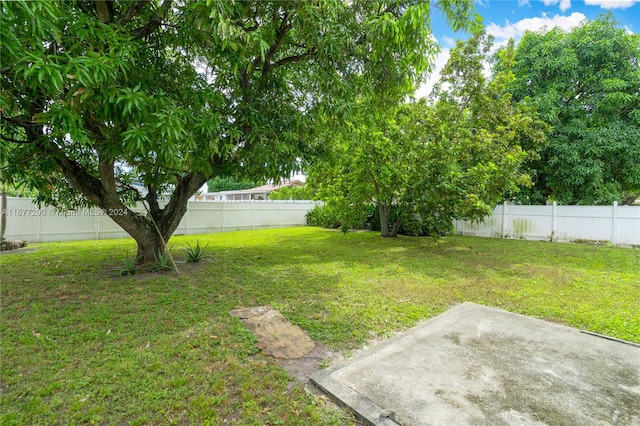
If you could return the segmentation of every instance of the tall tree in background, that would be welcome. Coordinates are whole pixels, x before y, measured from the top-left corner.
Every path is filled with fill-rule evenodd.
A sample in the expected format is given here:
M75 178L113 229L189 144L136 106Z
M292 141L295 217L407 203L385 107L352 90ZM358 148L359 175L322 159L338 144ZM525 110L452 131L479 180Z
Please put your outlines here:
M236 175L258 180L288 176L297 165L315 152L313 131L317 117L347 113L356 94L384 93L390 101L406 94L429 67L437 47L429 31L429 14L439 10L456 29L470 26L472 1L440 0L436 2L413 0L383 1L212 1L174 2L170 0L130 1L96 0L92 2L2 1L1 6L0 36L2 40L1 65L0 128L2 179L38 189L38 201L67 209L88 204L98 206L137 241L139 262L152 261L177 227L186 210L188 200L209 178ZM142 200L148 205L148 215L130 210L130 203ZM131 183L140 180L146 189L142 194ZM162 207L158 196L170 194L169 201Z
M240 190L249 189L260 185L254 181L244 180L239 180L233 177L221 176L216 176L215 178L208 181L207 184L208 192L217 192L235 190Z
M533 154L544 139L547 126L539 119L533 106L527 102L514 103L505 87L514 77L507 68L488 81L483 74L483 65L492 45L492 39L480 33L453 49L431 100L406 104L399 107L379 105L362 100L359 113L342 129L335 130L333 149L325 160L312 168L309 180L320 186L318 196L340 213L339 222L350 226L362 221L368 205L375 204L378 211L382 236L396 236L403 222L417 222L422 230L433 234L450 229L453 219L480 219L490 213L504 195L516 192L531 181L519 168L526 157ZM398 213L391 215L394 208Z
M363 222L371 204L375 205L379 212L381 233L385 237L397 235L401 221L391 222L391 206L405 207L408 180L415 176L418 165L416 161L416 141L407 129L412 123L408 118L419 107L408 104L400 107L394 105L381 105L376 102L367 102L363 99L348 121L341 127L330 130L333 140L330 151L309 169L309 179L318 189L317 197L327 202L328 207L339 213L337 220L345 228L356 227Z
M528 162L527 166L534 178L535 186L521 194L524 202L543 203L552 199L564 204L606 204L616 201L632 202L640 193L640 35L630 33L619 27L610 14L594 21L587 22L567 33L557 29L539 33L527 32L516 46L515 64L512 68L516 78L509 86L514 95L514 102L529 97L538 104L542 118L553 127L546 146L541 150L539 158Z

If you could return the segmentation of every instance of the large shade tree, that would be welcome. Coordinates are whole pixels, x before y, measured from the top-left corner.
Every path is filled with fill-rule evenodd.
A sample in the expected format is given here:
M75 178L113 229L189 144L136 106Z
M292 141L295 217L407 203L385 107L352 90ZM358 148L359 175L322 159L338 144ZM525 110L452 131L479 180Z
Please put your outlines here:
M538 118L534 107L528 102L512 103L511 94L505 91L505 86L514 77L506 68L489 81L483 74L483 65L492 44L492 39L480 33L455 48L431 99L397 106L386 106L364 99L360 105L360 114L353 117L343 128L335 130L335 142L325 160L313 166L310 177L320 188L319 195L340 213L339 221L347 226L359 223L372 202L377 208L382 236L396 236L403 222L412 222L412 231L434 233L449 230L455 218L478 220L491 212L497 202L530 182L520 167L524 159L533 155L544 139L547 126Z
M607 204L615 201L631 203L640 193L640 35L630 33L621 27L608 15L591 22L586 21L567 34L558 28L549 31L525 34L516 47L515 64L512 68L516 79L509 85L516 102L529 97L538 104L542 118L553 127L547 145L540 151L540 158L527 162L536 185L522 193L522 202L544 203L551 200L566 204Z
M187 201L207 180L217 176L240 176L258 180L285 176L319 148L314 131L319 116L336 118L348 112L355 94L378 92L392 99L406 93L428 68L436 48L429 29L430 14L440 11L456 29L469 25L472 0L324 1L115 1L1 2L1 69L0 128L2 179L38 189L38 201L66 209L84 205L98 206L137 241L139 262L152 261L176 228L187 209ZM144 201L148 213L136 213L130 207L134 201Z

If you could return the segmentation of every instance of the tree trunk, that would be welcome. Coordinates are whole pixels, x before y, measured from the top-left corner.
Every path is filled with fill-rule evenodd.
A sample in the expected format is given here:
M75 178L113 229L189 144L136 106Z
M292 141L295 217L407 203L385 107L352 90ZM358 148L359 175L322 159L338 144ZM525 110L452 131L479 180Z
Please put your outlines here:
M61 154L56 159L69 183L95 205L101 208L105 213L137 242L137 263L142 264L156 261L156 255L164 253L165 249L163 242L167 243L186 212L188 200L206 181L205 177L200 173L191 173L180 177L168 203L164 208L160 208L158 200L159 194L151 187L144 199L148 205L147 214L141 214L133 211L126 206L120 198L114 174L114 162L101 159L99 163L100 180L91 175L76 162Z
M156 261L156 257L164 253L165 247L156 231L152 232L145 232L133 238L137 241L137 252L136 257L138 266L147 263L152 263Z
M391 204L384 203L378 202L378 208L380 219L381 237L396 237L399 227L399 220L395 223L393 227L390 226Z
M638 195L636 194L627 194L623 199L621 203L621 205L625 205L630 206L634 205L635 202L638 197Z
M400 214L398 218L392 228L391 233L392 235L390 236L396 237L400 229L400 227L402 224L402 220Z
M7 203L7 199L6 192L2 190L1 198L1 202L0 225L0 241L4 241L5 237L6 227L6 221Z
M153 222L148 216L133 211L127 208L123 210L117 209L106 209L101 206L108 216L132 237L136 241L137 245L136 263L139 265L155 262L158 255L164 253L164 245ZM159 229L166 242L172 233L163 232L162 228ZM158 217L153 219L157 221Z
M156 261L156 257L165 252L165 246L176 229L187 210L188 200L204 183L204 177L187 178L178 184L170 200L164 208L159 208L158 194L151 190L144 199L148 204L147 215L144 216L133 212L128 209L129 215L111 215L109 216L137 241L137 261L139 265Z

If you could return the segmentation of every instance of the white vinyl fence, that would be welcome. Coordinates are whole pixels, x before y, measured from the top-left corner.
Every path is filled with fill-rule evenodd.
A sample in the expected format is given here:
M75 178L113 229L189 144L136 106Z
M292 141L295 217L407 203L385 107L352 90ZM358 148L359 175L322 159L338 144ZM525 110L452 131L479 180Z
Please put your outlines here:
M99 208L91 208L62 212L56 212L54 208L48 207L38 208L31 199L9 197L7 201L7 221L6 236L7 240L24 240L30 242L43 242L77 240L92 240L118 238L125 238L129 236ZM211 233L240 230L302 226L306 224L306 213L315 206L315 202L309 201L227 201L223 202L189 202L187 212L173 235ZM133 210L144 211L143 205L139 205Z
M567 242L578 241L594 241L621 246L640 246L640 206L619 206L615 203L611 206L559 206L554 204L545 206L507 205L497 206L492 216L479 223L455 221L455 232L460 235ZM38 208L31 199L9 197L7 205L7 221L6 238L10 240L25 240L29 242L38 242L124 238L129 236L100 209L92 208L57 213L53 208ZM306 225L306 213L315 207L316 203L311 201L227 201L223 202L189 202L188 210L174 234L198 234L253 229L302 226ZM143 207L138 205L137 211L143 211Z
M640 246L640 206L618 206L617 202L610 206L560 206L555 204L542 206L518 205L501 205L496 207L492 216L485 218L485 222L473 223L465 221L455 221L455 232L460 235L568 242L596 242L607 243L618 246Z

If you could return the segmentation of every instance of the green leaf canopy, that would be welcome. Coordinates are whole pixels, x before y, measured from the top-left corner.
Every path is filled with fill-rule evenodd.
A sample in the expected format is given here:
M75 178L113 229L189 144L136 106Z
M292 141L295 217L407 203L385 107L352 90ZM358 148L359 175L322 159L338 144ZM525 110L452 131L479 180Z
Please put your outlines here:
M150 249L141 251L141 244L158 249L157 233L168 239L184 214L187 201L207 180L217 176L239 176L254 180L286 176L319 151L322 141L314 130L321 116L337 120L349 112L356 94L382 94L390 102L408 93L427 71L437 48L428 28L430 14L440 10L456 28L470 23L471 1L339 1L204 1L182 2L169 0L123 1L63 1L14 1L1 3L1 53L0 140L2 144L0 163L2 179L37 189L39 201L67 208L89 204L128 214L112 218L138 241L140 254L151 260ZM147 216L127 210L128 202L144 199L150 208ZM160 198L169 200L161 207Z
M553 127L547 145L541 150L539 158L529 162L527 166L534 177L535 187L523 193L522 201L538 203L554 200L564 204L608 204L614 201L633 201L640 193L640 35L627 33L608 14L595 21L586 22L566 34L558 28L539 33L527 32L517 45L513 70L515 78L510 87L516 101L531 98L538 106L542 118Z
M513 103L511 95L504 87L514 78L507 68L488 80L483 73L483 62L491 48L492 38L479 34L456 46L431 99L388 107L364 99L360 105L360 113L342 129L336 129L333 149L324 161L314 166L310 178L320 186L319 196L340 212L339 222L348 227L361 224L371 202L378 207L382 236L395 236L404 222L408 232L437 234L450 230L453 219L479 220L490 212L504 197L516 193L520 187L530 183L529 177L520 167L527 156L532 156L543 141L548 128L538 117L534 107L528 102Z

